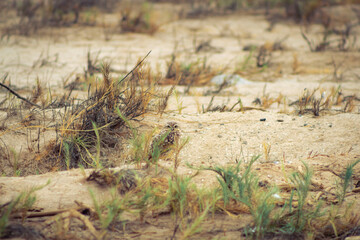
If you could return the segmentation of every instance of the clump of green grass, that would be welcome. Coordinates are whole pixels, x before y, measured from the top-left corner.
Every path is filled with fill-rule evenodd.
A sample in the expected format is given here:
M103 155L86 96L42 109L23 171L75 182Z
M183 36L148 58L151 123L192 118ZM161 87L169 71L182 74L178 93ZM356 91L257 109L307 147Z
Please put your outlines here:
M103 202L103 203L99 204L97 199L93 191L89 190L91 198L92 198L95 210L96 215L100 222L100 225L103 230L103 236L105 235L107 231L106 230L113 225L119 222L121 222L121 216L124 212L128 210L129 195L124 195L120 197L116 188L111 188L110 193L111 191L111 196L109 200Z
M226 167L228 168L218 167L212 167L210 168L202 167L198 170L208 170L216 172L219 176L217 178L222 190L222 199L224 203L224 209L231 208L230 203L235 201L244 205L252 215L254 219L254 225L244 230L246 233L253 236L259 240L269 229L271 221L270 214L275 207L273 196L278 190L275 188L270 188L269 190L265 191L260 190L258 177L252 172L252 166L259 157L257 156L252 158L248 165L241 169L241 161L234 166Z
M189 209L188 201L189 203L190 185L191 178L189 177L185 177L177 176L175 175L173 179L169 179L168 185L167 196L165 203L170 206L170 210L173 214L177 215L181 218L179 219L184 219L185 215L188 214Z
M205 206L207 207L203 210L202 211L199 216L198 216L188 224L187 225L186 229L184 226L182 232L183 233L181 239L188 239L192 236L196 234L201 232L202 228L201 229L201 225L207 216L213 205L209 203L208 202Z
M278 229L275 229L275 232L279 232L283 233L287 235L298 235L304 234L305 230L312 230L311 223L317 220L325 213L320 210L324 203L320 202L313 208L309 208L306 206L310 188L311 183L311 179L313 174L312 170L303 161L304 168L304 172L293 172L289 178L294 185L295 189L291 191L290 199L285 203L281 210L281 212L273 222ZM297 201L297 208L293 207L294 202L295 198Z
M349 188L351 187L352 183L352 178L354 170L354 168L359 162L360 164L360 159L358 159L347 165L346 169L341 175L341 182L340 186L341 186L337 194L337 197L340 204L341 204L344 202L346 194Z
M130 155L130 161L136 164L139 169L144 162L148 168L151 165L157 165L160 155L159 143L165 139L167 135L164 135L159 141L154 143L152 152L150 152L150 148L153 134L156 129L150 133L140 133L137 129L133 127L129 120L124 117L118 109L117 113L124 121L131 130L133 136L129 139Z
M254 220L254 224L245 229L245 233L260 240L269 229L271 223L271 219L270 215L275 207L273 195L278 192L278 189L274 187L264 191L260 189L258 177L252 172L252 166L259 157L257 156L252 158L242 172L240 167L242 163L241 161L234 167L224 168L220 167L210 168L207 169L214 171L219 174L218 180L221 186L225 208L230 201L235 201L244 204L252 215Z
M211 191L205 191L196 187L191 181L192 177L188 177L180 176L175 173L173 173L172 177L168 179L166 191L161 197L162 207L169 208L169 212L171 213L176 224L182 233L183 234L182 238L184 239L199 232L201 229L201 224L204 220L209 212L214 211L216 203L219 199L215 197L213 198Z
M304 162L304 172L293 172L289 178L294 187L290 195L290 199L285 199L285 202L280 209L277 205L279 202L279 190L276 186L260 187L258 176L252 171L252 167L259 156L252 158L248 164L243 166L241 161L234 166L230 166L226 168L220 167L212 167L208 168L204 167L199 168L199 170L208 170L216 172L218 176L217 178L221 188L223 205L221 209L232 212L249 212L253 217L253 223L247 227L243 229L246 236L257 239L261 239L267 236L279 235L296 236L300 236L313 231L312 222L319 220L325 213L321 211L322 203L321 201L312 208L307 205L311 182L312 175L312 171ZM239 203L245 207L239 208L234 208Z

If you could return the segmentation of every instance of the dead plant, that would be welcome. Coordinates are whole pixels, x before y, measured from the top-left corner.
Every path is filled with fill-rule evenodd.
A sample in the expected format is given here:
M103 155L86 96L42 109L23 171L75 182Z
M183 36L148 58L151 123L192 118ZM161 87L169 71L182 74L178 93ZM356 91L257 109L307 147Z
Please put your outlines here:
M334 69L333 72L333 80L337 82L340 81L342 81L344 76L344 72L340 71L340 69L342 66L344 62L344 61L339 62L341 63L336 62L334 58L333 57L331 63Z
M58 0L41 1L31 0L20 0L22 1L17 1L13 4L7 7L16 9L19 20L11 25L5 27L2 37L17 34L26 36L37 33L39 29L51 26L67 26L81 22L81 24L88 25L93 25L96 20L96 16L95 12L88 14L87 18L83 21L80 21L80 13L86 8L88 9L96 4L96 1L88 1L78 0L74 1Z
M262 45L264 46L261 46L258 52L257 58L257 67L261 68L267 66L269 66L272 56L272 50L270 46L266 44Z
M345 30L338 30L334 28L330 28L330 26L323 22L324 31L323 29L322 37L321 41L315 42L309 38L301 27L301 34L303 38L307 43L309 47L310 51L315 52L325 51L331 49L335 49L339 51L348 51L354 48L356 44L357 40L357 36L352 34L353 28L358 26L360 23L351 24L351 23L344 25Z
M305 89L299 99L299 100L293 102L288 105L291 106L296 106L298 110L296 110L298 114L312 113L315 116L320 116L320 112L334 112L338 111L347 112L354 112L356 104L355 103L356 101L360 101L360 99L355 95L344 96L340 87L335 88L333 86L327 95L325 90L320 90L320 97L315 96L319 88L316 89L311 92L307 89ZM332 109L333 106L338 106L343 104L342 110L336 109Z
M119 24L122 32L131 32L142 33L153 34L157 31L159 27L154 21L154 20L151 15L152 10L150 5L144 3L140 8L140 10L135 9L134 6L128 6L124 8L121 13L122 17L120 22Z
M100 51L99 51L96 53L94 59L91 55L90 49L87 54L87 69L85 71L85 79L88 74L91 76L92 76L96 73L100 73L101 72L101 68L99 58Z
M142 64L141 60L134 69L118 82L115 82L110 75L110 64L103 64L102 68L103 78L99 85L90 90L88 98L84 101L71 105L64 113L61 126L58 130L60 131L60 138L54 149L46 154L45 161L50 163L51 167L61 168L60 169L77 167L81 165L85 167L91 167L93 160L89 159L91 155L91 148L96 147L96 158L101 156L99 146L114 147L119 140L117 136L125 126L124 119L117 114L118 110L125 119L131 120L142 115L147 112L147 108L150 101L154 94L152 94L153 88L138 87L138 84L131 78L127 78Z
M302 94L298 100L289 104L289 106L298 106L298 113L302 115L303 114L307 111L307 108L309 104L313 101L314 95L317 90L316 88L311 94L310 91L308 89L304 89L303 93Z
M237 102L232 105L228 106L229 101L226 103L221 104L223 105L217 105L213 106L213 101L215 98L215 96L213 96L210 101L207 107L202 106L202 112L204 113L209 112L213 112L217 111L222 112L231 112L234 110L238 112L242 112L250 110L255 110L266 111L266 110L262 108L250 107L243 106L243 104L241 98L239 97ZM235 108L238 104L239 106L240 107L235 109Z
M324 31L322 39L322 41L318 43L316 43L308 37L306 33L305 33L303 29L301 29L301 34L303 38L306 42L307 43L309 48L311 52L316 52L325 51L328 47L330 44L329 40L328 42L328 37L330 36L330 32L328 31Z
M215 75L220 74L225 70L223 69L215 69L211 68L211 66L207 64L206 58L191 62L182 62L178 61L175 54L173 54L171 60L167 64L167 72L164 81L160 82L160 84L173 84L177 82L179 85L196 86L201 86L205 85L210 82L210 81Z
M277 105L279 106L283 100L284 98L284 96L280 93L277 98L273 97L272 96L271 98L269 93L266 93L266 84L263 89L263 94L261 97L257 97L252 103L256 105L258 105L265 109L269 108L275 103L279 104Z

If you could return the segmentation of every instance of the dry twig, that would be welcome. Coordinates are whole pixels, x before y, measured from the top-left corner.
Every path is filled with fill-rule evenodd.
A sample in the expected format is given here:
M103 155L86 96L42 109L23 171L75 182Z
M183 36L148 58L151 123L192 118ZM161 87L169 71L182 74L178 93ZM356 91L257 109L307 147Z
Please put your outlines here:
M24 101L33 106L37 107L41 109L41 106L38 105L32 102L21 96L9 87L5 85L2 83L0 83L0 86L4 87L7 90L18 98Z

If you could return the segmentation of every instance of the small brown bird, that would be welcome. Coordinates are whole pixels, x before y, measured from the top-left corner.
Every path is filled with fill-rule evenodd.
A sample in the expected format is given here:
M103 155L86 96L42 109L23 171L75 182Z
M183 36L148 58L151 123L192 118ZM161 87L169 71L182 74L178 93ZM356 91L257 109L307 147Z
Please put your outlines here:
M163 156L171 150L179 143L180 138L181 134L181 130L176 122L168 122L165 126L160 133L153 137L150 147L149 155L149 159L158 159L158 158Z

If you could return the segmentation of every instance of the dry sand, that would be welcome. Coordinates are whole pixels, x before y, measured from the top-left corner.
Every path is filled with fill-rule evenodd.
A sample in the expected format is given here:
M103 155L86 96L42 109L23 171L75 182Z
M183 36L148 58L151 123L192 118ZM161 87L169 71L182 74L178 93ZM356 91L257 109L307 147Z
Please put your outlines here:
M287 36L286 50L273 52L273 61L269 71L243 77L253 83L228 87L220 95L215 97L214 106L226 103L230 106L240 98L245 106L257 107L251 103L257 97L263 96L264 86L267 94L276 98L280 94L285 95L287 103L297 100L305 88L311 90L319 87L328 95L333 88L341 87L345 96L360 93L360 53L358 49L347 52L331 51L314 53L309 51L307 44L300 35L300 28L293 23L279 22L272 31L266 31L270 23L262 16L237 15L188 20L178 20L165 24L152 36L140 34L114 34L110 41L105 41L102 27L77 27L47 30L46 34L30 37L11 36L9 40L0 40L0 72L8 72L11 79L11 85L19 87L34 86L37 76L43 84L52 88L62 88L62 80L74 73L81 73L85 67L87 51L94 53L99 52L99 59L112 60L112 68L122 71L129 71L138 60L151 50L151 54L146 61L152 66L164 71L166 62L170 57L177 42L179 58L196 60L206 56L212 67L232 66L241 61L250 53L242 50L244 45L272 42ZM293 107L275 104L263 111L258 110L202 113L202 106L207 106L212 96L203 96L211 87L196 87L190 89L190 94L184 95L185 87L178 87L179 98L172 97L165 114L161 117L153 114L147 114L139 126L142 131L151 131L155 126L159 128L169 121L179 122L184 137L189 137L189 142L180 153L181 164L178 171L182 174L193 175L196 171L186 167L187 163L196 166L222 166L233 165L240 160L247 162L252 156L261 155L254 167L261 180L278 185L285 183L282 163L286 174L301 169L303 161L314 169L314 181L325 189L333 192L339 179L334 172L340 174L348 163L360 158L360 106L358 100L352 113L344 113L340 111L325 112L316 117L311 114L298 115ZM33 186L44 185L49 179L51 183L37 192L36 207L48 210L69 208L75 206L74 200L93 205L87 188L92 188L100 200L108 196L107 190L87 181L80 169L21 177L4 176L0 178L0 204L5 203L21 192ZM239 220L237 225L228 225L231 220L219 215L214 223L222 232L208 233L205 238L216 236L235 240L239 235L237 231L245 221ZM10 147L22 152L20 156L25 156L28 143L21 132L0 132L0 138ZM145 231L138 233L134 230L129 236L144 239L169 237L173 232L161 229L160 225L148 230L151 224L138 226ZM211 45L222 49L220 53L210 52L195 54L193 43L195 36L198 41L211 39ZM199 185L211 187L218 183L214 173L205 171L200 173L192 180ZM341 64L343 78L337 82L333 80L333 72L332 59ZM348 201L355 201L355 209L360 209L360 195L356 194L349 197ZM295 53L299 61L299 70L297 74L292 72L293 58ZM112 153L109 159L121 164L120 154ZM360 180L360 168L356 167L354 183ZM160 165L167 167L173 163L161 160ZM309 31L314 40L319 37L315 31ZM264 146L272 147L266 157ZM0 101L7 93L1 89ZM234 232L226 234L224 228ZM115 19L110 14L107 19ZM48 138L55 137L50 132ZM49 61L41 63L44 58ZM179 110L180 103L183 109Z

